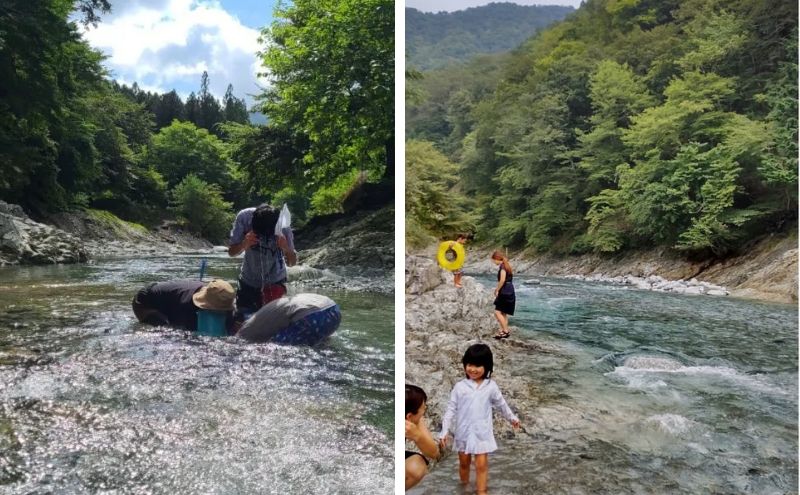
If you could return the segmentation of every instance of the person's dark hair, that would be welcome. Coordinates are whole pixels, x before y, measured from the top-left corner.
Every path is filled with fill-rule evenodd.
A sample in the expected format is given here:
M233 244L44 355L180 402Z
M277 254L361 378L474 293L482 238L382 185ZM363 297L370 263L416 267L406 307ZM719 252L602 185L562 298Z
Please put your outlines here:
M417 386L406 384L405 389L405 409L406 415L410 414L416 414L419 410L423 403L427 402L427 396L423 389Z
M484 373L483 378L490 378L493 370L493 356L490 348L485 344L478 343L470 346L466 351L462 359L462 363L465 369L468 363L477 366L484 366Z
M275 226L279 217L280 211L267 204L262 204L256 208L252 218L252 230L260 236L266 236L274 234Z
M458 234L457 239L462 239L462 238L468 241L469 241L473 240L474 236L472 233L465 233L463 232Z

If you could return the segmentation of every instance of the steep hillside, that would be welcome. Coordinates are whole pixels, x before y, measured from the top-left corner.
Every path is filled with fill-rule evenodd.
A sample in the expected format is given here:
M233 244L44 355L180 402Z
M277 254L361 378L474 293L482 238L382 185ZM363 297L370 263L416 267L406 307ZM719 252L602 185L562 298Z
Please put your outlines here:
M423 70L438 68L456 62L463 62L479 54L499 53L511 50L530 37L537 31L563 18L573 11L573 7L557 6L522 6L511 3L492 3L488 5L454 12L424 13L412 8L406 8L406 45L407 61L410 66Z

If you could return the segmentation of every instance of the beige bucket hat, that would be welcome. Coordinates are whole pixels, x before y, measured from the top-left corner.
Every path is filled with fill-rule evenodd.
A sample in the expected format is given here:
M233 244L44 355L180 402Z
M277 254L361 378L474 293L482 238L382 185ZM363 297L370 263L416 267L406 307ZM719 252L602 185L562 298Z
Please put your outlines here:
M232 286L226 281L219 279L212 279L207 285L196 292L193 296L193 301L196 306L202 309L221 311L230 311L234 309L235 292Z

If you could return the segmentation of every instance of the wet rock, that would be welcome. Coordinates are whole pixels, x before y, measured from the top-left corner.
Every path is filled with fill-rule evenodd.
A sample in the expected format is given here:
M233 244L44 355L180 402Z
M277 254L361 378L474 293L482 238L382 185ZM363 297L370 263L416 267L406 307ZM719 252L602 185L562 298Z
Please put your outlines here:
M11 205L0 201L0 265L13 264L47 264L84 262L87 258L87 251L81 240L59 229L31 220L18 205Z

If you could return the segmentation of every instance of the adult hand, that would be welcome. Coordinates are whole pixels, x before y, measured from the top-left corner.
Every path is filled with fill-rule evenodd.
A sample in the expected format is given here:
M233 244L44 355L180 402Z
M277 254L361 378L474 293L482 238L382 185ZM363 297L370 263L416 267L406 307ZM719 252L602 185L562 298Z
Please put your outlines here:
M253 231L249 231L246 235L243 244L245 250L259 243L259 239L257 234Z
M496 298L498 297L499 291L498 289L494 289L493 294L494 292L494 297Z
M447 442L448 437L446 434L445 436L440 438L439 440L439 444L440 450L444 450L447 446L448 440Z
M289 250L288 240L282 235L278 235L277 238L277 244L280 249L286 254Z

